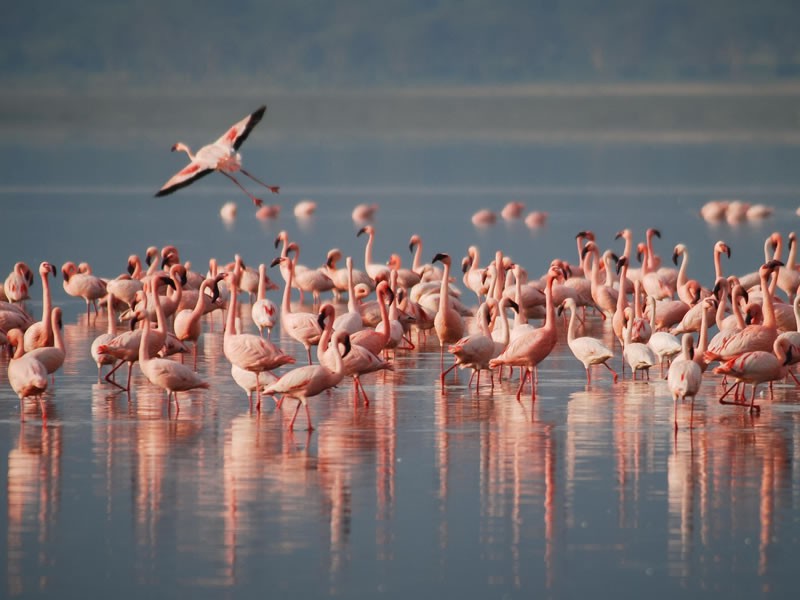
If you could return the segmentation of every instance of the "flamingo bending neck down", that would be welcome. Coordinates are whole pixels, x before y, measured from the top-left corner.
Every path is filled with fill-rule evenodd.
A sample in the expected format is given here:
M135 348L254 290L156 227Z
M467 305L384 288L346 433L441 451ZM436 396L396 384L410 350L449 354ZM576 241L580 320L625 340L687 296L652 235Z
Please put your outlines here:
M279 186L273 186L264 183L241 167L241 156L237 151L241 145L247 138L254 127L259 123L266 111L266 106L261 106L259 109L235 124L213 143L203 146L194 155L186 144L179 142L173 145L171 150L186 152L190 160L190 164L169 179L155 195L156 197L165 196L191 184L198 179L214 171L220 172L236 185L259 207L263 204L262 200L251 194L231 173L240 172L257 183L267 188L273 193L279 193Z

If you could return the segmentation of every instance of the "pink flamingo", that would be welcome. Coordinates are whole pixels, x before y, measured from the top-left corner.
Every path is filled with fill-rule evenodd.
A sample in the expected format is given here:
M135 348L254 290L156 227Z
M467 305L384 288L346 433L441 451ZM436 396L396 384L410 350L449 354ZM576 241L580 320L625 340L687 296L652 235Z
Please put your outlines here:
M290 297L294 274L294 264L289 257L278 257L272 261L271 266L287 263L288 269L288 278L285 283L280 312L281 330L300 343L306 348L309 366L312 362L310 347L318 344L322 333L322 327L319 323L317 315L305 312L296 313L292 311Z
M214 171L220 172L240 188L253 202L257 206L262 206L262 200L252 195L231 173L240 172L257 183L267 188L273 193L279 193L279 187L267 185L242 168L241 156L237 151L241 145L247 138L252 130L260 121L266 111L266 105L261 107L234 125L216 141L200 148L197 153L193 154L188 146L181 142L174 144L170 150L186 152L190 160L190 164L169 179L155 195L157 197L165 196L187 186L206 175Z
M695 397L699 390L702 380L702 369L694 360L693 339L691 333L685 333L682 338L681 347L682 351L681 356L671 363L667 379L668 387L673 396L674 408L673 415L675 432L678 428L677 419L677 407L678 399L683 401L688 397L692 398L690 417L690 429L693 421L693 409Z
M10 330L7 335L9 345L14 348L14 352L8 364L7 374L10 385L20 400L20 416L24 419L23 399L33 397L38 399L43 414L44 416L43 396L48 386L47 370L41 362L25 354L23 344L23 334L21 330L15 328Z
M521 377L520 385L515 396L519 402L522 390L527 379L531 377L531 399L535 401L535 383L532 376L532 370L543 360L547 357L555 346L557 339L555 308L553 301L553 282L559 277L558 268L551 268L546 277L545 294L546 314L543 326L511 340L505 351L498 357L490 361L490 367L493 368L504 365L524 367L525 371Z
M451 264L451 258L448 254L437 253L432 262L443 262L444 272L440 286L439 302L438 309L434 318L434 328L440 343L440 353L441 381L444 382L445 375L444 364L444 353L445 345L455 343L463 336L464 328L464 323L460 314L450 306L451 302L448 289Z
M380 311L381 318L380 322L386 324L380 332L375 329L365 328L352 334L350 340L353 345L363 346L375 355L379 355L389 343L391 334L391 328L389 322L389 313L387 307L387 300L391 303L395 298L387 281L381 281L376 288L376 292L378 307Z
M173 324L173 328L176 338L182 342L192 341L193 349L194 368L197 368L198 342L201 332L201 317L205 314L208 296L205 293L208 288L212 288L214 296L211 299L211 303L215 302L219 295L219 290L217 284L221 276L214 278L205 279L201 285L196 303L193 309L184 309L176 313Z
M49 375L53 375L63 365L66 354L66 350L62 333L62 310L58 306L51 309L51 327L54 337L54 346L41 347L28 351L27 354L43 363Z
M559 314L563 309L570 310L570 316L568 330L568 345L573 354L584 366L587 378L587 384L591 384L591 366L602 364L612 373L614 383L618 382L618 374L608 365L608 361L613 357L613 352L601 342L593 337L577 335L577 306L573 298L567 298L559 309Z
M480 332L463 337L448 347L448 351L455 356L456 362L443 373L443 378L451 370L457 367L472 369L473 372L469 382L470 387L475 374L477 374L476 390L480 389L480 373L484 370L489 370L489 361L495 356L495 344L489 329L489 323L491 319L490 304L484 301L480 306L476 314L475 319ZM490 370L490 378L492 389L494 388L493 374ZM497 301L492 298L492 303L497 307Z
M87 319L90 314L90 303L94 306L95 314L98 314L96 301L106 295L107 291L106 286L106 282L100 278L90 274L84 273L80 273L74 262L68 261L62 267L62 274L64 279L63 286L66 293L74 297L82 297L86 301L87 311Z
M29 267L23 262L16 262L12 271L7 277L3 286L3 290L9 302L15 303L25 301L29 296L29 288L33 283L33 274Z
M298 400L297 407L288 428L292 430L301 405L305 405L308 422L308 430L313 432L313 426L307 400L337 385L343 378L345 373L343 359L350 351L350 344L349 335L345 332L338 332L333 335L332 345L334 360L334 370L322 365L309 365L296 368L285 373L276 381L264 389L263 393L269 395L281 394ZM339 349L339 343L343 343L346 348L343 354ZM283 398L280 399L278 407L282 404Z
M98 368L98 383L101 383L101 369L103 364L113 364L116 359L112 356L108 354L100 354L97 349L102 345L108 344L113 339L117 336L116 317L114 307L115 296L110 292L106 297L107 305L107 311L108 325L107 332L96 337L91 344L90 352L92 357L96 363Z
M177 393L199 388L208 389L209 385L207 381L202 380L198 374L187 366L168 359L150 357L149 338L151 331L149 317L144 313L144 324L140 341L139 352L139 364L144 375L151 383L167 391L167 401L174 399L177 411L180 410Z
M51 325L52 298L51 293L50 284L48 276L56 274L56 266L47 262L42 262L39 267L39 273L42 280L43 296L43 302L42 317L41 321L34 323L25 331L24 338L24 346L27 351L42 347L53 345L53 331Z

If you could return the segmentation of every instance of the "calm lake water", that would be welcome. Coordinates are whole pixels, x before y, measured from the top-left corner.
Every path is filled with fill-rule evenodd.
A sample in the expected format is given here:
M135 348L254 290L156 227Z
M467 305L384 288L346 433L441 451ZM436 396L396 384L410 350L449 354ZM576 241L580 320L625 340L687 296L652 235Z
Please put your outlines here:
M466 598L583 597L602 591L624 597L786 597L794 591L800 537L800 403L795 387L778 383L757 417L717 403L719 378L708 373L695 408L695 429L687 429L688 407L681 407L678 435L672 435L672 399L663 380L612 383L598 370L592 385L563 342L541 366L536 403L515 401L516 381L470 391L465 374L438 382L438 341L431 337L414 351L398 353L394 372L364 378L373 403L354 406L350 383L310 401L316 431L285 430L294 408L251 411L224 358L219 317L205 324L198 367L212 388L186 396L177 415L137 369L130 398L97 381L88 346L107 326L105 314L87 319L83 302L67 296L57 280L53 300L64 309L68 358L47 398L47 423L30 403L23 423L1 359L0 365L0 459L1 547L7 557L0 588L5 597L248 597L261 592L302 597L395 598L441 594ZM3 119L0 146L0 200L3 206L2 276L18 261L89 261L97 274L112 277L124 272L128 255L171 243L200 271L212 256L226 263L238 252L249 265L272 261L274 236L284 228L301 246L300 263L321 265L329 248L338 247L363 267L364 242L349 214L359 202L377 202L375 260L396 252L409 262L408 237L421 234L426 262L441 251L459 258L475 243L487 258L499 248L538 276L555 256L576 260L575 233L593 229L601 246L623 250L615 231L629 226L640 239L648 226L662 230L656 246L666 263L676 242L685 242L691 253L690 274L708 284L713 279L712 245L723 238L734 252L725 273L750 273L762 262L765 236L795 229L800 198L800 152L792 120L780 135L753 122L740 136L713 124L701 140L638 129L544 135L541 130L508 132L505 122L473 138L464 122L427 135L398 135L403 126L378 132L330 129L312 136L308 126L280 127L282 103L276 103L242 149L246 167L283 189L265 200L283 207L277 221L256 221L251 203L217 173L163 200L151 196L184 162L168 149L178 139L199 147L260 103L222 102L195 130L173 105L167 115L142 107L120 119L125 127L73 113L38 124L34 109ZM708 226L697 214L701 204L717 197L773 205L775 215L757 224ZM534 231L517 221L477 230L469 219L478 208L500 209L510 199L550 214L546 225ZM295 220L291 207L303 197L318 201L318 212L309 220ZM229 199L238 203L238 219L227 226L218 210ZM586 333L610 340L610 330L593 316ZM37 281L27 306L35 316L41 313L41 284ZM304 349L277 331L281 346L302 360ZM244 295L244 328L254 331Z

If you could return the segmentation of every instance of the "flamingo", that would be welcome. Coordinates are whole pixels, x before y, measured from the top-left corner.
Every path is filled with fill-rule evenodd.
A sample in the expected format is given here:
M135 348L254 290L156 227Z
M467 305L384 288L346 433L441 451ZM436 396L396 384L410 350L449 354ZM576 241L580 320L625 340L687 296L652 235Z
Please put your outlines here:
M20 400L20 416L24 419L23 404L24 398L37 397L44 416L43 396L48 386L47 370L41 362L32 357L25 354L23 343L23 334L21 330L14 328L9 331L7 335L10 346L14 348L14 352L8 364L7 374L10 385Z
M308 422L308 430L313 432L313 426L307 400L337 385L343 378L345 373L343 359L350 351L350 344L349 335L344 331L333 334L332 346L334 359L334 369L332 370L322 365L309 365L296 368L285 373L276 381L264 389L262 393L270 395L281 394L298 400L297 407L288 428L292 430L301 405L305 405ZM339 351L339 343L343 343L345 347L344 354ZM282 398L278 405L282 404Z
M368 240L365 249L365 271L374 281L381 278L388 278L390 270L388 266L372 262L372 252L374 243L375 231L371 224L361 228L357 233L356 237L360 237L363 233L368 235Z
M268 277L266 275L266 265L261 263L258 270L259 276L259 281L256 301L251 308L251 316L253 321L259 330L260 335L263 337L263 329L266 328L268 333L267 338L271 338L271 331L275 324L278 313L278 307L274 302L266 297ZM278 288L273 283L273 288Z
M480 388L480 372L489 369L489 361L495 356L495 343L491 336L489 325L491 316L489 303L484 302L479 307L475 317L479 330L478 332L459 339L448 347L448 351L455 356L456 362L443 373L442 377L446 376L449 371L457 367L463 368L470 368L473 372L469 383L470 387L475 374L477 374L476 390ZM493 390L494 386L493 375L490 370L490 379ZM493 304L497 305L497 301L492 299Z
M694 360L693 338L691 333L684 333L681 342L681 356L672 362L669 369L667 380L668 387L673 396L674 406L674 430L678 430L677 417L677 407L678 399L683 401L688 397L692 398L690 413L690 429L693 421L693 410L695 397L699 390L702 380L703 373L701 367Z
M448 286L451 264L451 258L448 254L437 253L432 262L442 262L444 271L440 286L438 309L434 318L434 328L440 343L440 355L441 379L444 383L445 372L444 367L444 353L445 345L455 343L463 336L464 328L464 323L460 314L450 306L451 300L448 291Z
M269 371L263 371L259 373L258 380L255 373L241 368L234 364L231 364L231 375L234 380L247 394L250 407L252 408L252 392L257 391L260 383L261 389L259 395L263 395L265 389L279 378ZM260 409L260 403L258 403L256 408Z
M265 184L242 168L241 156L237 151L255 126L259 123L266 111L266 106L261 106L257 110L234 125L213 143L201 147L195 155L188 146L181 142L174 144L170 150L186 152L191 163L168 180L154 196L159 197L168 195L190 184L211 172L216 171L224 175L240 188L253 202L257 206L261 206L263 202L248 191L231 173L240 172L257 183L267 188L273 193L279 193L279 187Z
M375 329L365 328L351 335L350 341L354 345L359 345L364 347L371 351L374 355L379 355L389 343L391 334L391 327L389 323L389 315L386 303L395 300L388 281L380 281L376 289L378 307L380 311L381 318L380 322L386 324L380 332Z
M62 310L59 306L51 309L51 328L53 332L54 340L54 346L41 347L28 351L26 354L36 359L44 365L49 375L52 375L63 365L66 354L66 350L62 333Z
M393 365L363 346L351 341L350 350L343 359L344 376L350 376L353 380L355 400L358 400L360 393L365 405L369 405L369 398L359 378L363 375L381 370L394 370ZM333 320L334 310L332 305L327 304L322 307L320 317L324 322L324 330L317 349L319 363L334 371L336 364L334 350L330 346L331 338L335 332L332 324Z
M516 338L512 339L505 351L496 358L490 361L490 367L494 368L503 365L525 367L516 396L519 402L522 390L527 379L531 377L531 399L535 400L535 385L531 372L539 363L547 357L555 346L557 339L557 334L555 322L555 309L553 301L553 283L559 276L559 269L552 267L546 276L545 294L546 312L545 321L542 327L535 329Z
M100 278L93 275L79 272L77 267L74 262L69 261L62 265L62 274L64 279L63 286L66 293L74 297L82 297L86 301L87 313L87 319L90 314L90 302L94 307L96 316L98 314L96 300L106 295L107 291L106 286L106 282Z
M103 364L113 364L116 359L112 356L108 354L100 354L97 349L102 345L110 343L111 340L117 336L116 318L114 308L115 296L110 292L106 297L107 305L108 328L107 332L98 336L93 340L90 350L91 355L98 367L98 383L101 383L101 369Z
M14 303L21 302L29 298L29 288L33 283L33 273L26 263L22 262L16 262L12 271L7 277L3 285L4 292L9 302Z
M290 297L294 274L294 264L291 258L285 257L278 257L272 261L271 266L286 263L288 267L288 278L285 283L280 313L281 330L300 343L306 348L309 366L312 362L310 349L312 345L317 345L322 334L322 327L318 321L317 315L310 313L302 312L298 313L292 312Z
M140 341L142 333L142 329L132 329L142 317L147 308L134 314L131 323L131 331L124 332L105 344L100 344L97 348L98 355L109 354L118 361L105 377L106 381L130 393L131 373L133 364L138 361ZM146 284L140 295L141 298L147 298L150 287L155 287L153 298L158 325L158 335L151 334L149 340L149 354L154 355L163 347L167 337L166 328L166 319L160 305L160 298L157 292L157 288L160 283L165 283L170 279L164 278L155 278ZM124 388L111 379L124 362L128 362L128 373L127 382Z
M287 252L294 252L294 257L292 260L294 268L294 279L295 287L299 288L301 293L300 301L303 302L303 293L308 292L312 293L314 306L320 305L320 293L334 289L335 285L332 279L327 275L323 269L309 268L298 269L299 259L299 245L295 242L290 242L287 247Z
M501 211L501 215L505 220L509 221L519 219L525 207L524 203L517 201L510 201L505 205Z
M207 296L205 292L210 286L213 290L214 295L211 299L211 303L215 302L219 294L219 290L217 284L218 278L210 278L204 280L200 287L196 303L193 309L184 309L176 313L173 324L173 329L176 337L179 341L183 342L192 341L193 347L194 369L197 367L198 342L201 332L201 326L200 319L206 313Z
M43 296L43 302L42 317L41 321L34 323L25 330L24 339L24 346L27 351L37 348L53 345L53 332L51 326L51 321L52 300L49 280L48 275L55 275L57 271L55 265L47 262L42 262L39 267L39 273L42 280Z
M793 360L791 343L785 338L775 338L771 352L760 350L746 352L728 360L714 369L714 373L734 376L737 380L723 395L719 401L723 404L744 404L736 401L730 402L724 401L724 397L732 388L740 383L749 383L753 385L751 399L749 405L750 412L756 412L760 409L755 403L756 387L761 383L774 381L785 378L788 370L787 366Z
M633 321L633 310L629 307L624 309L625 323L623 329L623 357L628 363L632 371L632 379L636 379L636 372L639 370L644 370L649 381L649 369L656 364L658 360L655 354L646 344L631 342L631 332Z
M361 223L371 221L374 217L379 207L377 203L367 204L358 204L353 210L351 215L352 219L355 223Z
M353 264L352 257L348 256L346 260L347 271L348 275L347 279L348 301L347 305L348 311L337 317L333 323L333 329L336 331L342 330L347 331L350 335L364 328L364 324L354 287L353 274Z
M559 308L559 315L563 309L570 310L570 316L568 330L568 345L576 359L583 363L587 378L587 384L591 384L591 366L601 364L612 373L614 383L618 382L618 375L608 364L608 360L613 358L613 352L597 339L587 336L577 337L577 306L573 298L567 298Z
M167 392L167 401L174 399L177 411L180 410L177 393L199 388L206 389L210 387L209 383L203 380L195 371L180 363L164 358L150 357L149 338L151 334L150 320L145 311L144 316L144 324L140 341L139 352L139 364L144 375L152 384L162 388Z

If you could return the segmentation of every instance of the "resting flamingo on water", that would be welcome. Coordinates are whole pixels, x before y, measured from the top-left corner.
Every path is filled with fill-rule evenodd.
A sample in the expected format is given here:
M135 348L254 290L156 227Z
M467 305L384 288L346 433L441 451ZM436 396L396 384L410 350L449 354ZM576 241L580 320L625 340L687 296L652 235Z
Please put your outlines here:
M275 193L279 193L279 187L269 185L264 183L242 168L241 156L237 151L255 126L259 123L266 111L266 106L262 106L253 113L235 124L218 139L214 142L200 148L194 155L188 146L180 141L172 146L172 151L185 151L189 157L191 163L169 179L155 195L156 197L165 196L191 184L195 181L212 172L217 171L224 175L240 188L253 202L257 206L261 206L263 202L248 191L231 173L240 172L254 181Z

